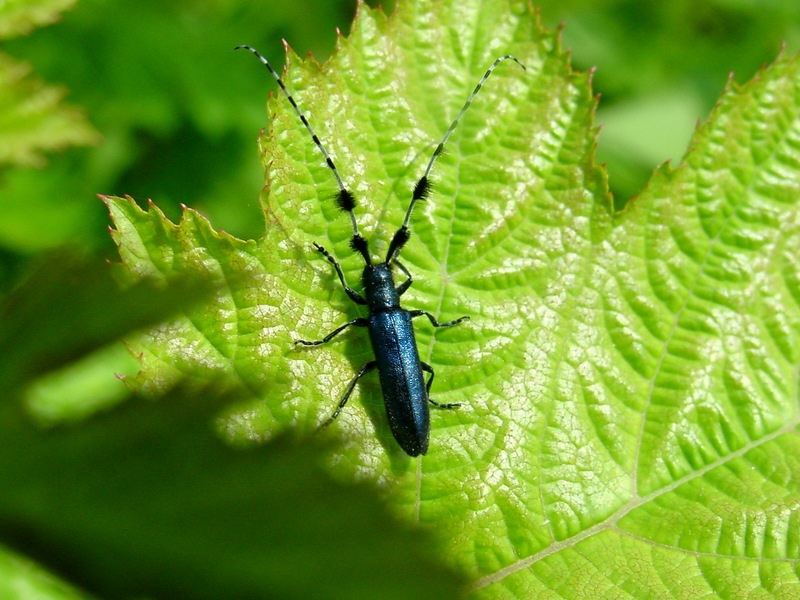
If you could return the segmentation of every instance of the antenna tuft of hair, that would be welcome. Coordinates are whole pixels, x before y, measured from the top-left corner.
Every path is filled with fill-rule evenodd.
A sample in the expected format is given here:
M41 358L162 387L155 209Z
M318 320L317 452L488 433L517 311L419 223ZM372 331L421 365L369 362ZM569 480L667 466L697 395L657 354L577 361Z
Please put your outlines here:
M372 264L369 254L368 247L368 243L366 239L359 234L355 234L350 241L350 246L352 250L360 254L364 259L366 264L368 265Z
M336 196L336 203L342 211L350 212L354 209L356 205L356 201L354 196L349 190L345 189L340 189Z
M403 224L394 235L391 241L387 255L386 262L390 262L395 259L400 250L403 248L410 238L410 230Z
M414 189L412 198L412 202L428 200L427 199L432 188L432 183L427 176L423 176L417 183Z

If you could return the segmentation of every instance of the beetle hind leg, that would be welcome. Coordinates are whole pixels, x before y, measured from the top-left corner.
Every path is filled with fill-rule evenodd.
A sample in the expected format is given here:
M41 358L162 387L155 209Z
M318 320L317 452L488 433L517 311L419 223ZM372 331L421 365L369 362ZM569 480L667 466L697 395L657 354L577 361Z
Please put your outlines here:
M441 323L430 313L426 311L422 310L412 310L414 311L409 311L412 319L421 316L426 316L430 321L433 326L438 328L443 327L450 327L458 324L471 318L468 316L464 316L449 322Z
M429 378L426 384L426 389L428 397L427 400L436 407L448 409L456 408L462 405L459 403L451 403L445 404L439 403L430 398L430 389L435 375L434 371L432 367L426 363L420 362L421 369L426 372L430 373L431 377Z
M319 430L331 424L338 416L346 404L360 378L368 372L374 369L377 365L377 361L370 361L363 366L351 382L348 387L344 395L332 416L320 425Z

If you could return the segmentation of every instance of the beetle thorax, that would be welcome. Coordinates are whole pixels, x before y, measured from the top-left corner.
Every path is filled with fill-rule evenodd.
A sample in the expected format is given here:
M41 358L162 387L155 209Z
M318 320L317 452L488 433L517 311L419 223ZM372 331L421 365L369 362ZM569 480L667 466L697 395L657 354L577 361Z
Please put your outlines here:
M380 263L382 264L369 265L365 267L362 276L362 281L368 306L372 312L380 311L399 307L399 297L396 291L393 277L389 263Z

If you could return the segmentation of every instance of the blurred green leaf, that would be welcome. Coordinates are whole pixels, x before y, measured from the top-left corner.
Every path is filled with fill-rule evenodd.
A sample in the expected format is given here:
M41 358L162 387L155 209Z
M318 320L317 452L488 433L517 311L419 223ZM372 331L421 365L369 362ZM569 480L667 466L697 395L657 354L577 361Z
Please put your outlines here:
M213 292L215 284L201 273L185 271L167 285L155 283L151 280L140 280L122 292L108 265L96 258L84 258L74 254L62 252L42 257L38 265L0 305L0 386L6 402L12 399L16 390L41 375L47 373L117 340L131 331L164 320L174 313L201 301Z
M9 0L0 4L0 40L28 34L36 28L50 24L59 19L62 12L68 9L75 4L75 0Z
M0 545L0 597L6 600L91 600L90 596L82 593L57 578L29 559L12 552Z
M15 166L41 166L44 162L43 153L60 150L68 146L95 143L99 141L98 133L89 125L81 111L61 105L66 92L61 88L47 86L39 79L30 75L30 67L0 53L0 167Z
M47 425L81 420L103 409L113 406L128 398L129 391L123 382L113 375L117 373L127 373L138 368L138 364L123 344L116 340L110 345L95 351L63 367L38 378L24 389L23 400L28 410L40 424Z
M0 176L0 206L3 216L1 227L20 243L14 249L39 245L31 240L41 233L42 213L36 210L39 205L34 194L28 193L25 199L25 223L34 225L22 233L17 230L7 191L9 167L41 167L45 162L45 153L59 151L74 146L96 144L101 140L98 132L90 125L82 111L64 104L65 88L48 85L41 79L31 74L32 66L13 58L4 52L0 52ZM75 0L19 0L0 3L0 40L29 33L36 27L51 23L60 18L62 12L73 4ZM13 263L14 252L4 252L6 248L0 247L0 276L5 277L17 268Z
M201 394L173 395L155 402L131 402L111 414L96 417L80 426L39 432L0 409L0 435L4 441L0 474L0 535L6 543L33 556L87 590L105 598L202 599L248 600L253 598L432 599L457 597L461 580L439 564L425 533L398 522L375 500L375 492L366 485L347 485L334 482L319 463L319 445L309 440L300 445L285 439L264 447L235 450L220 442L210 429L210 417L229 400L210 389Z
M0 168L11 166L41 166L44 162L44 153L60 150L70 146L91 144L99 142L99 134L86 120L82 112L74 108L63 106L62 101L66 93L63 88L46 85L42 80L31 75L31 67L0 52ZM13 37L28 33L36 27L52 23L60 17L61 12L73 4L74 0L19 0L0 4L0 39Z

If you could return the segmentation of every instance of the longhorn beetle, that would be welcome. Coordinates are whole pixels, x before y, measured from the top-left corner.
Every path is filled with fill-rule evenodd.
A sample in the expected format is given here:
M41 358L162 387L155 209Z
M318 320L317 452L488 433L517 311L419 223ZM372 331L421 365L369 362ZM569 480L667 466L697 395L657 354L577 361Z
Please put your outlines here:
M361 377L377 367L391 431L401 448L412 457L425 454L428 448L430 424L428 403L441 408L456 408L460 404L439 404L430 398L429 393L434 377L434 368L420 360L411 320L425 315L434 327L450 327L470 318L466 316L442 324L429 312L422 310L404 310L398 300L414 281L411 274L397 257L410 238L409 222L415 204L428 197L431 187L429 175L434 164L460 120L485 82L500 62L510 58L525 70L524 65L512 55L505 55L496 59L483 76L435 149L423 175L416 184L402 224L391 240L385 260L377 264L372 262L367 241L359 232L354 212L356 201L354 196L346 187L332 159L278 74L264 57L250 46L243 45L236 48L249 50L266 66L286 96L323 156L339 187L336 202L340 209L349 213L353 232L350 242L351 249L361 255L366 264L361 278L365 297L347 285L340 264L323 246L314 243L315 247L333 266L347 295L357 304L369 306L369 318L355 318L317 341L295 340L296 345L314 346L326 343L350 326L368 328L375 359L365 364L350 383L332 416L323 423L323 427L329 424L339 415ZM391 268L395 266L408 278L396 287ZM431 375L424 382L423 371Z

